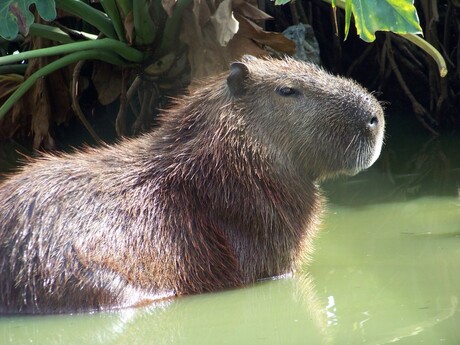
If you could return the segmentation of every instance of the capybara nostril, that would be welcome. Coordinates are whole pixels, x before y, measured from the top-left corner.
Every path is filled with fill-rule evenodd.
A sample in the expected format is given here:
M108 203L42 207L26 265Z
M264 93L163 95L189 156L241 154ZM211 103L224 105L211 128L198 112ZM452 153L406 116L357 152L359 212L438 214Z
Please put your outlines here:
M372 128L377 126L379 123L379 121L377 117L376 116L372 116L369 122L369 126Z

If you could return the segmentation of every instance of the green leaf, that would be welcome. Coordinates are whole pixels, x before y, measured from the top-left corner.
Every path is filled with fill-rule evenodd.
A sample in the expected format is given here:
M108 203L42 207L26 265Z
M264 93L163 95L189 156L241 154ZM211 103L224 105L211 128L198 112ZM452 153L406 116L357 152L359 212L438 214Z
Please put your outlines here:
M106 13L90 6L86 2L78 0L55 0L58 8L64 11L82 19L86 22L93 26L106 36L106 37L116 39L118 38L114 28L111 20Z
M401 34L409 33L416 34L422 34L422 30L419 24L418 16L412 0L351 0L352 4L352 10L358 35L365 41L370 42L375 41L375 31L390 31Z
M290 2L292 0L275 0L275 5L284 5Z
M16 38L19 32L24 35L27 35L30 27L34 21L34 16L29 9L32 4L35 4L38 13L44 20L49 21L53 20L56 16L55 0L2 0L0 4L0 18L5 18L0 21L0 35L6 39L9 40Z
M345 9L345 39L347 38L349 31L351 18L352 10L352 0L346 0ZM334 1L335 3L335 0Z

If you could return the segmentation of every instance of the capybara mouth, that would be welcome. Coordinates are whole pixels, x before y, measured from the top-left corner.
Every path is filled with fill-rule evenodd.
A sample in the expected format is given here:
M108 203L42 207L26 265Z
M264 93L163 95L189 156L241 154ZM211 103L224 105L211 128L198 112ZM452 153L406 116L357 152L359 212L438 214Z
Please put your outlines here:
M345 124L343 124L344 130L338 132L338 137L340 138L338 151L342 150L342 160L345 168L337 173L343 173L347 175L355 175L361 171L367 169L378 159L383 145L385 121L382 108L377 100L366 92L358 89L358 96L353 107L355 111L351 113ZM351 132L346 134L348 128ZM347 137L350 139L342 139Z
M361 171L366 169L373 165L380 155L383 144L383 126L380 126L380 128L376 128L373 133L369 136L362 138L358 139L358 143L356 148L354 149L355 153L356 153L354 157L350 157L350 168L344 171L345 174L350 175L356 175Z

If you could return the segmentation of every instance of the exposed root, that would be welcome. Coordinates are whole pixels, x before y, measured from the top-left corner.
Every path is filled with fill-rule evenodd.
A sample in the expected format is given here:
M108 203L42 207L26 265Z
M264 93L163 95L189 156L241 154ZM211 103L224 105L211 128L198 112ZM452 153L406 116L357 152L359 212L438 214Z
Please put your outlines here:
M425 128L430 132L435 135L440 135L433 127L429 125L425 119L429 119L431 122L436 124L436 122L430 115L424 107L417 101L415 97L410 90L405 81L395 61L393 51L391 44L387 46L387 57L389 61L391 68L395 75L403 91L408 98L412 105L415 114L418 120L422 125ZM391 36L387 34L387 40L391 40Z
M118 136L122 136L126 135L126 119L127 111L126 113L127 103L127 79L129 75L125 69L123 69L121 85L120 100L119 110L116 118L115 125L116 131Z
M78 101L78 89L79 79L82 67L86 60L80 60L76 65L73 71L72 76L71 91L72 107L75 113L95 141L98 143L103 142L100 138L87 120L85 116L82 111Z

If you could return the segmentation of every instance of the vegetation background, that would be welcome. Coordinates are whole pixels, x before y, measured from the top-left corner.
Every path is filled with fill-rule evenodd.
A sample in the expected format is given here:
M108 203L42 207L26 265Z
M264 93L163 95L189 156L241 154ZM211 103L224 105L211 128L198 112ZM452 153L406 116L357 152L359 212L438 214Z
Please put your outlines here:
M280 33L288 27L302 23L311 25L319 44L322 65L333 72L352 77L376 92L389 108L406 109L410 121L433 135L460 130L460 34L460 0L417 0L414 9L412 0L359 1L351 0L300 0L282 5L266 0L104 0L87 2L76 0L3 0L0 9L0 35L4 37L0 41L0 139L6 149L12 145L21 151L28 152L32 149L48 150L86 142L111 141L120 136L135 135L152 127L158 109L167 105L169 97L182 93L192 80L225 71L231 61L245 54L278 56L295 53L296 45ZM429 48L411 43L407 33L420 33L422 29ZM446 77L441 77L447 67L449 72Z

